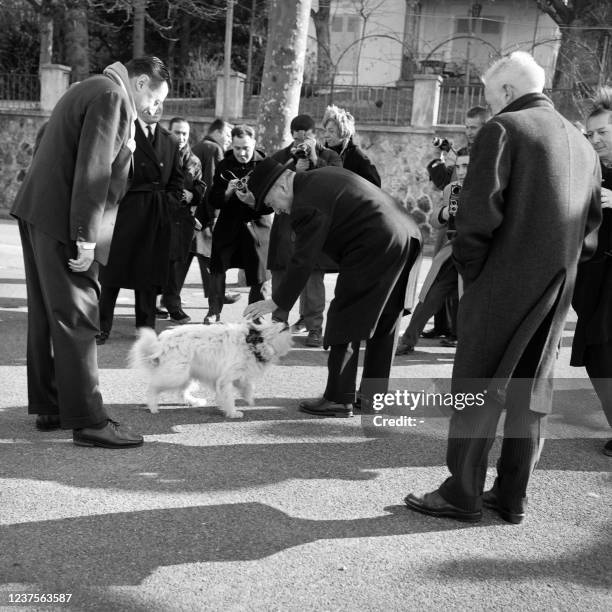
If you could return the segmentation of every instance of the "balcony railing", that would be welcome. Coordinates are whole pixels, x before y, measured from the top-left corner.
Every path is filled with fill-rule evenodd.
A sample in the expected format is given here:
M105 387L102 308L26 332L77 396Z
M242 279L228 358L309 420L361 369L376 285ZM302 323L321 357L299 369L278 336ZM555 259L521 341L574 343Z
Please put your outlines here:
M40 82L38 74L0 73L0 107L5 108L17 109L28 108L38 108L40 101Z

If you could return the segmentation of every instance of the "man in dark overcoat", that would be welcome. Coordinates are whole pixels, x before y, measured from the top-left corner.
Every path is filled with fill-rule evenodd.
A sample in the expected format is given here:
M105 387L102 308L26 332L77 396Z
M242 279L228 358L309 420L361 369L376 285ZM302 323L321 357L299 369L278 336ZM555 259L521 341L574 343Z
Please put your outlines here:
M180 163L184 182L180 206L173 211L171 221L170 268L167 284L162 295L161 304L167 308L171 320L182 325L192 320L182 309L180 294L193 257L191 250L196 228L195 212L200 204L205 194L206 186L202 179L202 167L199 158L192 153L189 143L190 125L183 117L174 117L169 121L168 129L178 142Z
M608 423L612 428L612 86L599 89L593 101L593 109L586 120L586 134L600 159L602 179L601 189L602 223L598 232L597 251L590 260L581 263L578 269L576 284L572 304L578 316L572 346L570 366L584 366L600 401ZM604 444L602 451L605 455L612 456L612 438Z
M99 388L95 336L98 330L98 263L106 264L119 200L125 191L134 148L133 125L137 110L154 112L167 94L169 75L163 63L156 57L134 59L125 65L118 62L106 68L103 75L94 76L72 86L55 106L11 212L18 219L24 254L28 302L27 372L28 380L28 412L37 415L36 426L40 430L73 429L74 443L81 445L115 448L142 444L143 439L110 419L104 407Z
M196 234L193 251L197 258L203 286L204 296L209 298L210 290L210 260L212 244L212 233L218 212L210 203L210 194L217 165L223 161L226 151L231 144L231 133L232 125L220 118L216 118L209 124L206 136L192 148L192 153L199 158L202 166L202 179L208 189L196 210L195 217L202 226L201 230ZM241 293L225 293L224 304L232 304L240 299Z
M486 98L495 116L482 128L474 143L456 217L457 234L453 244L453 257L465 284L458 315L458 347L453 370L452 393L483 393L475 404L452 412L446 461L451 475L437 490L420 497L409 495L405 501L410 509L438 517L449 517L465 521L479 521L483 504L496 510L505 521L518 524L524 518L527 484L540 454L542 420L551 410L554 365L574 285L578 260L592 253L601 216L599 197L599 169L595 154L582 134L558 113L543 92L545 72L526 52L517 52L496 62L484 76ZM502 448L495 485L483 495L488 453L494 440L498 421L503 408L506 412Z
M328 309L324 343L330 347L327 385L322 398L300 402L301 411L321 416L351 416L356 397L356 380L360 341L366 341L362 379L388 380L400 319L404 309L405 292L409 272L420 251L421 234L414 221L390 196L368 181L348 170L331 166L297 174L269 158L257 167L249 180L249 189L255 195L255 208L270 207L278 214L288 214L295 234L295 248L284 279L273 291L272 298L252 305L245 310L245 316L259 317L278 308L289 311L299 296L314 266L322 252L338 265L339 272L334 297Z
M213 232L211 259L211 289L209 299L209 309L203 323L216 322L220 320L220 316L225 300L225 272L233 268L245 269L246 284L250 287L249 296L249 303L260 300L263 296L262 287L266 279L266 267L270 230L272 223L271 214L254 210L238 198L236 194L239 187L239 181L250 173L264 157L263 152L256 150L255 132L250 126L240 125L231 129L232 144L224 159L217 167L209 198L209 202L219 213Z
M140 112L136 124L136 149L134 155L134 171L130 187L120 204L108 262L100 271L100 280L102 287L100 299L100 332L98 344L105 343L111 331L116 301L121 288L133 289L135 293L135 326L155 328L156 299L167 282L170 264L171 219L182 204L183 176L181 168L178 144L169 132L158 123L161 115L159 110L155 115Z

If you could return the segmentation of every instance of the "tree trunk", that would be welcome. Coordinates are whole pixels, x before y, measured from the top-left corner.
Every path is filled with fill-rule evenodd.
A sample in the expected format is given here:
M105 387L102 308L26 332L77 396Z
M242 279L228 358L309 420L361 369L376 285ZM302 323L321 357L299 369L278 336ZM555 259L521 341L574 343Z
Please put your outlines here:
M258 135L261 143L267 151L276 151L290 141L289 124L292 118L298 114L300 95L304 69L311 0L294 0L290 3L283 0L268 0L268 38L264 66L262 88L258 116Z
M333 80L334 72L331 58L330 13L330 0L319 0L319 10L311 12L315 28L317 43L317 83L322 84L328 84Z
M133 58L142 57L145 53L145 20L147 0L133 0Z
M87 16L87 0L67 0L64 22L65 26L65 61L72 69L73 80L79 81L88 77L90 72L89 55L89 40Z
M39 18L40 22L40 45L39 66L52 63L54 26L54 7L51 0L42 0Z
M193 18L186 13L182 13L180 20L180 29L179 52L179 63L182 68L189 64L189 53L191 49L191 25Z

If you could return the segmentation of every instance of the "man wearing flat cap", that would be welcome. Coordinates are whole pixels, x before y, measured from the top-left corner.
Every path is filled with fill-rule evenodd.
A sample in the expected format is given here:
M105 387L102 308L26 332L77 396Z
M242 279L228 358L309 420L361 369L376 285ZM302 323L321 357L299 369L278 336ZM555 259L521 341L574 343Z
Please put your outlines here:
M324 338L324 346L330 346L327 386L322 397L312 401L303 401L298 405L301 411L320 416L351 417L356 395L356 383L359 348L362 340L366 341L362 379L388 380L400 318L403 312L405 291L409 272L420 251L421 235L414 221L389 195L356 174L340 167L326 167L298 174L269 158L257 165L247 184L254 197L256 209L272 208L277 214L288 214L295 237L294 251L284 279L272 292L272 298L251 304L244 311L245 316L256 318L280 308L289 312L297 300L321 254L327 255L338 264L339 271L334 298L329 307Z

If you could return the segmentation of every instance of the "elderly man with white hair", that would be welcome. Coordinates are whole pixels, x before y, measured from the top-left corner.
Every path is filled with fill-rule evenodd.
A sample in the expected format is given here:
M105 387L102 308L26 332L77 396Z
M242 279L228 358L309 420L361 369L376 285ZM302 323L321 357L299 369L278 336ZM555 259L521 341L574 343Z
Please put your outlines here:
M476 522L482 518L482 505L494 509L507 523L520 523L525 515L527 485L541 450L541 429L545 416L551 411L554 364L574 286L578 261L593 254L601 216L599 163L588 142L575 127L558 113L543 92L545 72L527 52L516 52L496 62L484 75L485 96L495 116L480 130L474 144L456 218L457 235L453 245L453 257L465 285L458 312L458 345L452 377L452 393L482 393L483 400L452 413L449 429L447 463L451 476L436 490L421 497L410 494L404 499L409 509L433 516ZM504 436L494 486L483 494L489 453L494 440L498 421L505 408Z

